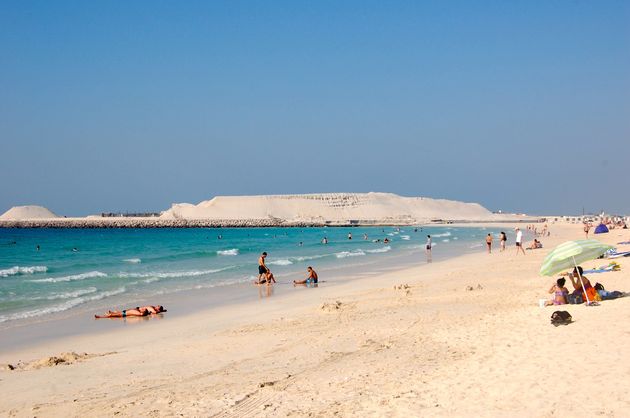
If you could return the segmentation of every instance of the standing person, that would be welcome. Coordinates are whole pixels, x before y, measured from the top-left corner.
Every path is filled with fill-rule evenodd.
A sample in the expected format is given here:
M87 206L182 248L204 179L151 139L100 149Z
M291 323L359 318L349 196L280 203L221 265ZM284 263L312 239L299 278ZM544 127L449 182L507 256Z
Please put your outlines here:
M491 234L492 233L488 233L486 239L487 249L489 254L491 254L491 250L493 238Z
M516 252L518 256L519 250L524 254L522 255L526 255L526 254L522 245L522 236L523 234L519 227L515 228L516 232Z
M352 234L350 231L348 234L348 240L352 240Z
M432 240L430 235L427 235L427 240L425 249L427 256L427 262L431 262L432 258Z
M367 241L368 239L368 234L366 233L363 234L363 239Z
M586 222L584 222L584 225L583 230L585 234L586 239L588 239L588 235L590 230L590 225Z
M270 272L270 271L266 265L265 262L266 256L267 258L267 253L263 252L259 258L258 263L258 274L259 272L258 280L258 284L262 283L267 282L267 276ZM264 282L262 281L264 276Z
M322 239L321 243L325 245L326 244L328 244L328 240L326 236Z
M501 252L505 251L506 247L506 243L507 239L506 235L504 231L501 231L500 234L500 250Z

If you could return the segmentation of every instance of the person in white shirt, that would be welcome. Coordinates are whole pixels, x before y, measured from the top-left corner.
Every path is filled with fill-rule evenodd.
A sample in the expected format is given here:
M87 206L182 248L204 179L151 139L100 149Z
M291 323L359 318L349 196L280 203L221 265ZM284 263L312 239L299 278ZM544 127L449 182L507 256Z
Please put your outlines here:
M518 256L519 250L524 254L522 255L526 255L526 254L522 245L522 238L523 234L519 227L515 228L516 232L516 252Z

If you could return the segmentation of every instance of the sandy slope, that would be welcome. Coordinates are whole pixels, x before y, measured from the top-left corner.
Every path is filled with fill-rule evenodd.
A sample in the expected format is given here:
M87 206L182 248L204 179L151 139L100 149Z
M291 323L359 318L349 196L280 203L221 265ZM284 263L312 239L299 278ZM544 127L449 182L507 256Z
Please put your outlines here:
M569 326L555 328L548 323L553 307L539 308L536 299L544 297L551 280L536 275L547 249L566 239L580 237L579 226L551 226L553 236L544 240L546 249L516 256L512 247L508 253L477 254L376 277L369 277L345 286L298 289L288 298L270 298L258 304L217 309L174 321L161 321L146 327L129 327L113 334L70 339L16 353L0 354L0 362L35 359L72 350L101 356L76 359L75 364L0 372L0 415L33 416L176 416L381 416L625 416L630 409L630 365L625 348L629 343L630 298L603 302L600 307L566 306L576 321ZM603 281L609 289L630 290L630 259L621 259L622 271L591 276L592 281ZM611 243L630 238L614 232L600 238ZM586 269L602 263L585 263Z
M37 219L48 219L59 218L59 216L55 214L47 208L40 206L28 205L30 206L15 206L5 212L4 214L0 215L0 220L14 220Z
M330 193L328 194L279 195L259 196L219 196L196 205L188 204L175 204L161 216L166 219L258 219L275 218L293 221L335 221L362 220L427 221L431 219L489 220L497 217L479 204L439 199L416 197L404 197L389 193Z

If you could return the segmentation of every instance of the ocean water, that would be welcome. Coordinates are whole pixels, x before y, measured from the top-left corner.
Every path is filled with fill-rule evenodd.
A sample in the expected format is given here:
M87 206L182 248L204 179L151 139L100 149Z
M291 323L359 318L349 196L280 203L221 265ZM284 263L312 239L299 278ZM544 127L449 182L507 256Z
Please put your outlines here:
M484 236L489 232L485 228L411 227L395 228L389 227L353 228L256 228L170 229L0 229L0 327L26 320L89 307L94 311L122 307L143 300L181 292L210 291L214 288L249 283L257 277L257 259L262 251L268 252L267 262L280 284L304 277L306 267L311 265L319 272L322 279L332 281L339 271L368 271L387 265L394 267L426 262L424 248L427 234L431 234L435 246L433 254L434 259L483 249ZM328 237L328 245L320 243L323 237ZM372 241L390 239L390 244Z

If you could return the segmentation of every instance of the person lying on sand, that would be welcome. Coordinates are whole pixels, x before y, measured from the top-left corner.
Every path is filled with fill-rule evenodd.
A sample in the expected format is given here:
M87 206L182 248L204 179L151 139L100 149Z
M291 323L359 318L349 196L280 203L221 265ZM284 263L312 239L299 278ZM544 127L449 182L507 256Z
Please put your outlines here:
M161 305L147 305L149 306L144 306L139 308L140 311L144 310L148 311L149 314L156 314L166 312L166 309Z
M308 284L312 283L317 284L318 282L318 276L314 269L310 266L307 269L308 275L306 279L298 281L293 281L294 284Z
M95 319L112 318L139 317L148 316L146 315L162 313L167 311L162 305L148 305L150 306L137 307L133 309L129 309L120 311L108 311L107 314L101 316L95 315Z

